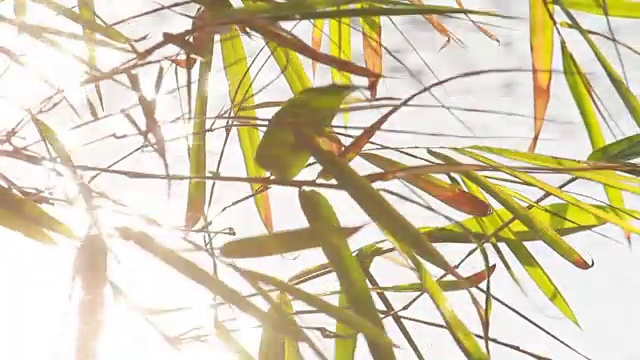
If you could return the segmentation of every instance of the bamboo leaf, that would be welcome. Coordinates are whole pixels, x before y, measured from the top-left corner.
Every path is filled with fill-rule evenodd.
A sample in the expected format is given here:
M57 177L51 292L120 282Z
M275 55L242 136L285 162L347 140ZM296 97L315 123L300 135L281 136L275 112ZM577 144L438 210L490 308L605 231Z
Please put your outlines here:
M606 143L599 124L598 119L593 107L592 87L586 76L568 48L563 39L561 44L563 64L563 68L566 80L575 102L579 109L592 146L593 150L599 149L606 145ZM603 186L611 205L620 208L625 208L622 192L618 189L607 186ZM626 219L625 215L621 213L619 215L621 219Z
M346 324L356 331L360 332L384 346L391 346L392 342L383 331L369 323L368 321L350 310L344 309L325 301L319 297L271 276L253 271L240 269L234 265L230 265L242 275L247 278L270 285L282 292L289 294L292 297L307 304L312 307L317 309L338 321Z
M380 17L378 16L374 16L370 17L361 17L360 19L363 31L363 54L366 67L375 73L382 74L382 59L383 55L381 38L382 32ZM380 79L380 78L368 78L369 83L368 88L372 98L377 98L377 89ZM364 4L361 7L369 7L372 5Z
M189 152L190 170L190 175L187 205L185 220L185 227L192 228L202 219L205 213L206 189L206 183L203 178L206 174L206 131L205 133L207 115L209 78L212 66L213 41L213 37L210 37L200 50L204 55L199 65L199 69L196 96L194 115L191 147Z
M556 232L562 236L566 236L593 229L607 223L601 218L597 217L590 212L573 205L565 203L556 203L528 210L533 216L548 224ZM478 224L478 220L483 220L487 218L472 217L450 225L439 227L420 227L420 231L425 232L434 243L457 243L472 244L474 237L478 242L486 236L486 230ZM520 242L541 241L541 236L518 220L516 220L494 237L497 242L506 242L513 238ZM491 216L495 215L504 222L511 217L511 213L505 208L495 209ZM620 209L633 216L640 217L640 213L629 209ZM603 211L612 211L610 207L605 205L592 205ZM467 230L462 231L461 227Z
M636 19L640 17L640 5L637 1L629 0L610 0L606 2L606 15L611 17L630 18ZM605 15L603 2L595 0L547 0L547 3L557 5L561 4L567 8L573 10L599 15Z
M354 90L352 86L331 85L323 87L308 88L291 98L273 117L264 135L257 148L255 159L260 166L279 179L291 180L303 169L310 158L309 152L296 144L296 140L292 133L288 130L288 126L294 124L300 124L306 127L323 131L331 122L335 116L346 96Z
M634 160L640 157L640 134L636 134L624 138L596 149L589 155L588 160L595 161L627 161Z
M531 154L508 149L484 146L472 146L468 148L490 153L514 160L540 166L559 167L583 167L587 168L588 163L570 159L556 157L537 154ZM636 194L640 194L640 179L619 174L614 171L608 170L600 170L598 171L573 171L569 172L571 175L606 185Z
M339 221L329 202L318 192L312 190L308 191L300 190L299 195L299 200L304 213L311 228L315 228L319 230L318 234L321 238L322 250L336 272L342 292L346 295L346 299L349 304L354 304L353 308L354 312L384 332L384 328L367 285L367 281L358 261L351 253L345 237L341 236ZM378 343L375 339L365 335L373 359L396 359L391 344Z
M246 52L238 31L235 26L231 32L221 35L221 49L225 71L228 83L229 96L234 114L239 117L256 118L255 110L243 110L242 106L254 106L254 97L251 85L252 81L247 62ZM261 138L257 127L242 126L237 128L238 136L244 160L247 176L254 177L263 177L266 173L255 160L256 151ZM269 233L273 232L272 214L268 192L263 191L254 196L254 201L262 222ZM261 184L251 184L251 189L255 194L261 188ZM255 124L255 121L242 120L243 125Z
M624 81L609 62L604 54L599 49L588 33L569 11L563 6L563 2L557 2L556 5L560 6L562 10L575 29L579 31L585 41L591 49L600 64L604 70L617 93L627 109L629 113L639 127L640 127L640 102L630 89L626 85Z
M474 288L484 282L488 277L492 275L495 270L496 265L492 265L487 271L483 270L473 274L461 280L439 280L438 283L444 292L452 292ZM376 288L375 291L392 292L419 292L423 291L422 283L410 283L406 284L396 285Z
M268 327L264 327L259 347L258 360L302 360L299 347L298 342L279 333ZM279 313L275 307L280 306L284 312L290 314L293 312L293 308L289 298L286 293L280 292L277 298L277 303L273 305L269 310L269 312L275 315ZM292 316L289 317L293 320Z
M293 94L295 95L306 89L311 87L312 83L304 69L297 53L289 49L281 47L274 43L267 40L267 45L271 51L272 55L282 72Z
M454 185L449 184L432 175L426 174L422 175L408 175L401 177L405 181L435 198L459 211L476 216L486 216L490 214L492 210L488 203ZM362 153L361 157L372 164L386 171L392 171L406 167L406 165L385 157L372 153Z
M500 188L494 185L484 177L472 171L463 173L464 176L494 198L507 209L519 220L529 228L538 232L545 243L559 255L575 266L581 269L587 269L592 266L587 261L547 224L540 219L533 216L522 206ZM442 161L449 163L457 163L457 161L450 157L435 151L430 151L431 154Z
M69 20L78 24L89 30L101 35L111 40L122 44L126 44L132 41L115 28L109 26L105 26L98 23L93 19L88 19L79 13L52 0L29 0L35 3L40 4L48 8L52 11L68 19Z
M525 173L510 169L505 168L501 168L501 171L526 183L530 184L571 204L589 212L594 215L620 227L626 231L640 234L640 230L626 221L608 211L604 211L592 205L581 201L575 197L551 185ZM483 163L493 166L500 165L497 162L478 154L462 149L455 149L460 153Z
M554 39L553 14L553 7L547 6L544 0L529 0L530 22L530 43L533 77L534 109L534 134L528 150L530 152L534 152L541 132L550 98L552 73L551 71Z
M312 36L311 43L312 48L320 53L321 48L323 32L324 25L325 19L315 19L313 22ZM318 62L312 59L312 71L314 78L316 73L317 69Z
M276 232L271 234L244 238L231 241L226 243L220 247L220 253L223 257L232 258L251 258L268 256L293 252L319 247L321 247L322 241L322 230L309 227L300 229ZM339 231L341 236L348 238L360 230L362 226L356 227L341 227Z

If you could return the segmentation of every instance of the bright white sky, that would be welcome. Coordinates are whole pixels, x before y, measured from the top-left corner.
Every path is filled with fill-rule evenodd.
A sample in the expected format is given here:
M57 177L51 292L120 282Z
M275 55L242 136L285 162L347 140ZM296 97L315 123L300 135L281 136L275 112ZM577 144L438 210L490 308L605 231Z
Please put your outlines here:
M635 342L640 335L640 292L640 259L637 252L629 252L618 229L609 227L598 229L616 241L589 232L569 238L580 252L595 259L596 267L582 272L567 265L542 246L532 246L532 251L550 271L572 306L582 325L582 331L563 319L527 280L528 299L515 287L501 267L495 272L492 288L495 293L593 359L638 359L640 355ZM70 272L74 251L72 247L45 247L0 229L0 290L0 357L10 359L69 359L73 332L73 305L68 301ZM398 20L401 29L440 78L469 70L529 66L527 20L505 22L488 20L508 27L490 29L503 41L500 47L478 33L471 24L461 21L446 21L447 26L467 43L467 50L454 45L435 53L443 41L423 20L417 17ZM187 307L191 310L168 316L154 318L166 332L176 335L197 326L211 331L210 295L116 240L111 242L119 258L110 263L113 277L137 304L158 308ZM85 120L90 117L82 90L75 86L83 75L72 60L18 34L11 26L1 25L0 44L24 56L30 71L12 66L0 79L0 107L3 117L3 127L12 126L22 115L20 107L35 107L51 90L38 81L38 73L65 89ZM389 145L460 146L480 143L525 149L532 131L531 118L464 112L457 113L482 139L474 139L447 111L416 109L405 109L385 126L453 136L426 136L380 133L375 140ZM532 115L530 75L513 75L490 75L452 83L436 92L447 104ZM109 303L101 359L179 359L142 319L123 305ZM78 122L70 110L62 108L55 115L43 118L62 134L77 164L105 165L139 145L139 139L111 140L81 148L82 144L112 133L123 134L133 131L122 117L114 117L78 131L64 132ZM165 201L165 183L104 176L97 181L99 187L138 211L175 226L183 217L187 183L174 185L171 202ZM589 143L562 76L555 76L553 95L539 151L570 157L587 157ZM574 359L578 357L496 304L492 322L491 336L554 359ZM614 131L617 138L637 131L593 57L574 34L568 33L570 44L621 130ZM137 37L149 32L151 36L141 49L158 40L162 31L179 31L189 25L189 20L165 13L121 26L122 31ZM324 261L321 252L302 252L297 259L276 257L240 264L285 278L305 267ZM214 228L234 227L241 237L264 233L251 202L243 203L215 218ZM455 345L442 330L411 326L427 358L462 359ZM293 189L276 189L271 192L276 230L306 226L302 213L290 205L297 195ZM384 26L384 43L418 75L423 83L433 82L433 76L390 23ZM396 78L381 82L379 96L406 96L422 86L408 76L406 70L388 56L384 73ZM8 161L0 163L0 171L17 181L40 186L56 186L62 192L59 179L50 178L43 172ZM336 191L326 193L345 225L363 224L367 218L355 203ZM98 1L98 13L110 22L157 6L151 1L134 0L113 7ZM214 114L228 106L226 86L221 67L218 46L210 90L210 112ZM247 184L218 183L212 213L248 193ZM134 97L114 84L103 86L107 114L134 104ZM183 356L192 359L209 358L214 351L217 359L232 359L220 344L212 340L207 344L186 345ZM408 273L380 259L373 267L382 285L412 281ZM120 164L120 168L160 173L163 168L153 153L138 154ZM391 198L391 202L419 226L445 224L443 219ZM465 4L472 8L495 9L515 16L527 16L526 6L507 1L478 1ZM28 22L78 30L40 7L30 4ZM242 159L234 137L221 171L226 175L243 175ZM183 141L169 145L171 171L175 173L189 173ZM617 20L613 22L617 38L640 47L637 24ZM455 294L450 299L474 331L480 329L466 296ZM82 209L53 209L55 214L81 232L86 225ZM158 103L160 120L171 120L181 112L176 96L164 96ZM441 323L430 302L421 301L407 315ZM370 224L351 243L354 247L382 238L378 230ZM290 93L282 80L258 100L286 100ZM274 63L269 63L256 79L256 90L271 81L278 73ZM239 331L238 339L251 349L257 349L260 330ZM637 86L639 61L622 50L630 80ZM351 125L369 125L381 112L350 114ZM123 59L111 51L99 51L100 66L105 70ZM210 136L209 160L212 167L217 157L222 133ZM143 89L152 89L157 68L153 67L140 72ZM606 31L606 22L595 17L580 17L591 30ZM603 190L597 186L582 184L571 189L602 198ZM514 359L516 353L493 345L494 360ZM465 254L468 248L452 246L441 249L453 259ZM249 56L256 56L261 46L259 41L245 42ZM72 52L83 55L83 44L60 41ZM256 324L241 317L228 326L251 328ZM326 84L330 79L328 69L321 69L315 83ZM12 1L0 4L1 15L12 17ZM318 282L310 289L319 291L331 289L331 282ZM180 134L182 127L165 127L166 138ZM403 340L398 358L410 358L411 352ZM158 232L158 239L178 243L170 232ZM353 58L361 59L360 42L354 38ZM300 25L296 32L308 39L311 28ZM173 72L169 72L163 90L173 88ZM638 198L628 198L628 208L640 208ZM471 261L465 269L478 271L482 263ZM407 194L407 189L396 183L384 185ZM105 212L109 222L121 224L122 219ZM401 339L392 323L386 327L394 338ZM599 42L607 54L615 54L609 43ZM373 170L359 160L355 162L358 169ZM192 256L206 267L206 255ZM426 95L417 102L433 104L433 99ZM364 342L358 358L368 358ZM408 297L394 296L401 304ZM267 57L261 52L257 64ZM234 286L233 277L224 277ZM561 68L559 56L554 66ZM3 59L0 70L9 62Z

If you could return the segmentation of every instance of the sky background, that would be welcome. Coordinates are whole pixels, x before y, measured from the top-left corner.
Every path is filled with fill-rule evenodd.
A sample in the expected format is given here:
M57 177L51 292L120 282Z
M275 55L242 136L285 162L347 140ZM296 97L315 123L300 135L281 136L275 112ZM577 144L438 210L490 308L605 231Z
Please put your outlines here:
M640 359L636 342L640 334L640 258L636 250L629 250L619 229L607 226L596 229L603 235L584 233L567 237L584 256L595 259L595 266L586 272L573 268L544 246L531 243L530 248L562 290L580 322L581 330L563 318L529 281L522 269L509 257L527 290L528 298L513 283L499 264L492 280L492 291L592 359ZM0 229L0 359L68 359L73 329L73 306L68 300L74 250L73 246L47 247ZM383 24L383 44L418 76L413 80L403 65L386 56L383 73L391 78L381 81L378 96L405 97L436 80L425 61L440 79L470 70L530 67L527 1L467 1L466 7L496 11L520 18L512 21L475 17L503 27L488 27L502 42L498 45L477 31L467 20L442 19L446 26L466 43L466 48L453 44L437 52L444 40L420 17L406 17L394 20L416 51L389 22ZM385 125L385 129L411 130L422 134L378 133L374 140L387 145L454 146L482 144L526 150L532 131L532 90L530 73L490 74L456 81L434 91L447 106L460 106L506 113L454 112L474 133L470 132L442 108L404 108ZM186 307L190 310L155 319L169 334L178 334L195 326L211 331L210 294L118 240L109 241L118 259L111 258L110 274L136 304L157 308ZM83 74L74 61L17 34L13 27L1 24L0 43L18 53L32 66L28 71L12 65L0 80L0 105L5 129L22 117L21 107L34 107L52 91L38 79L38 72L64 89L85 120L90 118L83 91L76 86ZM121 304L109 304L102 351L102 359L206 359L215 351L218 359L233 359L217 342L187 345L181 358L156 336L144 321ZM107 135L134 132L123 116L112 116L91 126L68 132L79 121L68 107L63 107L43 118L63 136L77 164L103 166L140 145L139 138L111 139L87 146L82 145ZM95 186L129 205L132 210L152 216L167 225L181 225L186 202L187 182L174 184L169 202L165 197L166 182L101 175ZM552 98L537 152L584 159L590 152L589 140L562 75L553 76ZM638 132L590 51L575 32L565 31L568 44L607 107L612 133L606 133L608 141ZM579 357L495 303L490 335L553 359L575 359ZM286 278L302 269L326 261L320 251L307 251L293 255L238 262L241 266ZM164 31L178 32L188 27L191 20L166 12L123 24L119 29L132 37L150 34L140 49L157 42ZM235 228L238 238L265 233L252 202L245 202L215 217L213 229ZM275 188L270 193L276 231L307 226L298 205L296 189ZM463 359L456 346L444 330L408 324L427 358ZM0 163L0 170L22 184L51 187L58 195L66 192L61 179L48 176L48 172L7 160ZM219 49L216 44L213 75L211 80L209 112L214 115L230 106ZM367 218L358 205L341 192L324 191L345 226L367 223ZM97 0L97 12L109 22L156 7L153 1L133 0L115 5ZM378 258L372 268L382 286L415 281L410 272L386 260ZM417 226L445 225L444 218L388 196L389 201ZM249 192L248 184L218 183L211 211L212 215ZM135 96L111 82L104 85L106 114L135 104ZM249 349L257 349L260 333L251 319L227 312L222 317L237 316L228 327L247 329L236 334ZM116 168L162 174L156 154L146 152L129 157ZM222 175L245 175L235 131L221 168ZM630 20L611 19L616 38L632 46L640 47L639 27ZM34 4L30 6L27 21L77 31L75 27ZM184 140L168 144L171 171L177 175L189 172ZM481 329L465 293L449 295L453 305L473 331ZM172 94L158 98L159 121L170 121L181 113L178 95ZM52 212L81 232L87 224L82 208L55 207ZM256 102L286 100L291 94L282 78L258 96ZM404 315L442 323L430 301L423 299ZM629 51L621 49L632 91L638 87L639 62ZM349 241L353 249L383 237L371 223ZM258 75L253 70L257 90L278 76L278 67L271 60ZM208 162L212 170L220 151L224 132L218 131L209 136ZM350 113L349 125L367 126L385 110ZM260 41L245 41L246 53L260 64L268 57ZM590 30L607 32L605 19L581 14L577 18ZM399 344L398 358L412 358L410 349L390 321L386 328ZM125 59L114 51L99 51L100 66L106 70ZM569 189L604 199L602 187L581 182ZM166 229L153 232L157 240L184 248L176 233ZM155 66L139 71L144 90L151 91L157 70ZM467 246L447 245L438 247L453 260L467 253ZM493 359L516 359L524 356L492 344ZM102 213L109 224L130 224L133 220L106 209ZM305 287L314 291L335 290L336 283L328 277ZM182 134L186 129L177 123L162 128L167 139ZM328 320L304 316L302 325L335 326ZM330 71L321 65L314 84L330 83ZM615 53L612 44L596 38L599 47L613 60ZM224 281L248 291L229 271L221 270ZM362 56L360 39L354 35L353 59L361 63ZM467 218L430 199L428 204L457 218ZM462 271L475 272L483 267L478 258L465 264ZM294 31L305 39L310 39L310 25L301 23ZM411 195L405 186L393 181L380 186ZM83 44L61 41L70 51L83 55ZM357 158L352 165L365 173L376 169ZM0 3L0 14L12 18L12 2ZM166 76L163 92L176 87L172 70ZM207 254L189 254L190 258L208 268ZM25 130L26 144L38 138L32 126ZM415 104L438 104L430 95L422 95ZM368 358L366 344L360 340L357 358ZM627 208L640 209L638 198L627 196ZM562 69L558 46L555 50L554 69ZM396 305L405 303L410 296L390 296ZM314 168L300 174L301 178L313 176ZM324 340L322 347L331 352L332 343ZM269 117L274 110L264 110L257 115ZM232 237L218 236L218 246ZM561 178L548 177L549 182L560 184ZM407 163L416 164L410 158L400 158ZM308 70L311 62L302 58ZM131 113L141 120L140 112ZM524 190L533 197L538 193Z

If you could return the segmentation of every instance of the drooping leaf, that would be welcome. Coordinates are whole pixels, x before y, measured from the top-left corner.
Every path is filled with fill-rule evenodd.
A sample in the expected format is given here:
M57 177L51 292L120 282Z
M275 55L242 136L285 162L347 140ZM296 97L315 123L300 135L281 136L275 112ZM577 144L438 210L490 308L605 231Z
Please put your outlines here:
M309 152L302 147L296 144L296 139L288 127L298 124L308 128L321 131L329 125L335 116L340 106L348 94L352 92L355 88L351 86L331 85L322 87L308 88L291 98L272 118L270 123L257 148L255 160L263 168L279 179L291 180L304 168L310 157Z
M272 55L283 74L292 92L295 95L306 89L311 87L312 83L304 69L297 53L287 48L284 48L272 42L267 41L267 45L271 51Z
M240 107L244 105L250 106L254 104L251 75L248 68L246 52L238 30L234 28L231 32L221 35L221 49L230 98L234 114L239 117L256 118L255 110L245 110ZM256 152L260 139L259 130L255 127L241 126L237 128L238 137L244 160L247 176L254 177L263 177L266 173L255 160ZM263 224L269 233L273 232L272 214L268 192L264 191L257 193L261 188L261 184L251 184L251 190L255 193L254 202ZM255 121L237 120L244 125L255 124Z
M351 310L341 308L324 300L319 297L274 277L253 271L239 268L233 265L230 265L244 277L273 286L280 291L288 294L293 298L303 302L310 306L319 310L326 315L346 324L355 330L362 333L382 346L392 346L392 341L387 336L384 331L371 324L366 320Z
M282 254L320 247L322 242L321 230L309 227L300 229L276 232L270 234L244 238L231 241L226 243L220 247L220 253L223 257L232 258L248 258L261 257ZM340 235L346 238L350 237L363 227L344 227L340 228Z
M345 237L341 235L341 230L338 218L327 199L318 192L313 190L306 191L302 190L298 193L301 207L311 228L319 229L318 235L321 239L322 250L336 272L340 285L341 290L346 296L347 302L355 305L353 311L384 332L384 328L367 285L366 278L357 259L352 255ZM365 335L373 359L396 359L391 344L379 343L375 340Z
M208 101L209 81L212 66L213 40L211 36L204 45L201 50L204 55L199 65L199 69L194 114L191 147L189 153L190 171L190 175L187 205L185 220L185 227L192 228L201 220L205 213L206 191L206 184L204 177L206 174L206 125Z
M382 74L382 59L383 55L382 48L382 29L379 15L370 17L361 17L360 19L362 27L363 39L363 54L366 67L370 69L372 72ZM377 98L377 89L380 79L380 78L368 78L368 89L371 95L371 98ZM367 7L372 6L367 4L363 4L362 7Z
M264 327L260 343L258 355L258 360L302 360L299 347L297 342L279 333L268 327ZM286 293L279 293L276 304L275 304L269 309L269 313L276 315L278 313L274 307L277 306L281 306L284 311L288 313L293 313L293 308L289 298Z
M555 187L532 176L522 172L502 167L501 171L522 181L532 185L554 196L591 213L592 214L620 227L628 232L640 233L640 229L633 226L626 221L608 211L604 211L593 205L586 203L567 193ZM488 158L476 153L462 149L457 149L458 152L462 154L489 165L499 165L498 163Z
M587 269L592 266L585 259L545 222L540 219L533 216L520 204L499 187L493 184L484 177L474 172L468 171L462 175L478 186L484 191L495 199L515 216L519 220L529 228L538 232L544 242L559 255L575 266L581 269ZM430 154L444 162L451 163L458 163L455 159L431 149Z
M533 78L534 110L534 135L529 146L529 152L534 152L541 132L550 98L552 73L551 71L554 39L553 14L553 7L546 5L545 0L529 0L530 22L530 44L532 64Z
M459 211L476 216L485 216L490 214L492 210L489 204L463 190L457 186L447 183L434 176L427 174L422 175L409 175L401 177L410 184ZM385 157L372 153L361 153L361 157L372 164L386 171L399 169L406 166L406 165Z
M0 186L0 225L8 229L19 232L25 236L34 240L49 244L53 243L53 239L45 230L60 234L70 239L77 239L76 235L64 224L52 216L31 200L18 195L4 186Z
M574 27L582 36L596 57L623 103L631 116L640 128L640 101L627 86L622 78L610 63L605 55L600 51L598 47L587 32L575 18L571 12L561 3L558 3L565 15Z
M564 41L562 39L561 44L564 75L575 102L580 112L592 146L593 150L601 149L606 143L596 114L593 107L592 87L585 74ZM625 208L622 192L618 189L607 186L603 186L611 205L620 208ZM621 219L626 219L626 215L619 213Z
M588 169L589 163L570 159L557 157L538 154L533 154L502 148L483 146L471 146L470 148L497 155L514 160L544 167L564 168L562 167L577 168L581 167ZM614 171L608 170L600 170L596 171L568 171L571 175L606 185L636 194L640 194L640 179L620 174Z

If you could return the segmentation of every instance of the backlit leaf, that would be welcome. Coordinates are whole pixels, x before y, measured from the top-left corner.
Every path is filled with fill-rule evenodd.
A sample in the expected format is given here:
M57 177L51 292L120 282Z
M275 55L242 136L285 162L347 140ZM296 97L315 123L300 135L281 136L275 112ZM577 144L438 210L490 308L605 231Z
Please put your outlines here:
M454 185L449 184L432 175L425 174L423 175L407 175L402 177L403 180L432 196L442 202L454 208L459 211L476 216L485 216L490 214L492 210L489 204L484 201ZM406 165L385 157L372 153L363 153L360 156L372 164L386 171L400 169L407 166Z
M384 332L384 328L367 285L367 281L358 261L352 254L345 237L341 234L339 221L328 200L318 192L313 190L306 191L302 190L298 193L300 204L310 226L319 230L317 235L321 238L322 250L336 272L340 285L341 290L346 296L348 304L357 304L353 307L353 311ZM395 355L391 344L381 343L365 335L373 359L394 359Z
M541 132L550 98L552 73L551 71L554 39L553 14L553 7L547 6L544 0L529 0L530 24L530 43L533 77L534 111L534 135L529 146L529 152L534 152Z
M296 139L288 127L298 124L308 128L323 131L332 121L347 95L352 92L355 88L351 86L330 85L323 87L309 88L294 96L273 116L265 133L258 146L255 159L259 165L277 178L286 180L293 179L303 169L310 158L309 151L296 144Z
M221 35L221 49L226 77L227 77L229 97L231 101L234 114L239 117L256 118L255 110L246 110L241 107L254 105L254 97L252 87L252 78L248 67L246 53L238 30L234 28L231 32ZM237 128L238 137L244 160L247 176L252 177L264 177L266 173L255 160L256 151L260 140L259 130L255 127L247 126L241 126ZM254 196L254 201L263 224L269 233L273 232L272 214L268 192L263 191ZM251 189L255 194L261 188L261 184L251 184ZM255 124L255 121L244 120L236 122L246 125Z
M322 238L318 229L308 227L300 229L276 232L270 234L244 238L231 241L226 243L220 247L220 253L223 257L234 258L251 258L269 256L279 254L284 254L319 247L321 247ZM361 227L342 227L340 231L342 237L347 238L351 236L361 229Z

